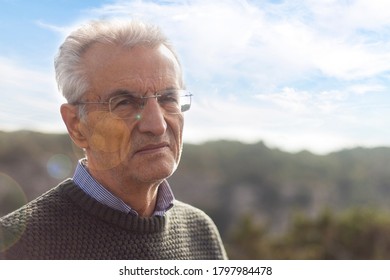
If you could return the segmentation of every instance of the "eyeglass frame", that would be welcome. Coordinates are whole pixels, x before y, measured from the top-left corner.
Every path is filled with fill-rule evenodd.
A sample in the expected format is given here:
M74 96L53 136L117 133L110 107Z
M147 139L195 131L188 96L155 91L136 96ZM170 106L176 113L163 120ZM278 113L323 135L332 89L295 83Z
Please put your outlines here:
M133 98L135 98L143 101L141 105L140 104L139 109L143 109L146 105L148 99L152 98L156 98L157 102L159 102L159 97L164 97L164 95L158 93L162 93L170 91L175 90L182 92L184 92L187 94L183 94L176 96L180 98L183 97L189 97L189 106L186 107L182 106L180 108L180 112L176 113L170 113L173 114L177 114L182 113L187 111L191 108L192 102L192 98L193 94L187 90L183 89L168 89L164 90L158 91L153 94L154 95L146 96L137 96L130 92L126 90L123 90L124 94L118 94L109 98L107 101L77 101L70 104L75 106L79 105L98 104L108 104L110 114L117 115L113 112L112 107L112 100L119 97L124 96L130 96ZM130 118L130 116L126 118L118 118L121 119L125 119Z

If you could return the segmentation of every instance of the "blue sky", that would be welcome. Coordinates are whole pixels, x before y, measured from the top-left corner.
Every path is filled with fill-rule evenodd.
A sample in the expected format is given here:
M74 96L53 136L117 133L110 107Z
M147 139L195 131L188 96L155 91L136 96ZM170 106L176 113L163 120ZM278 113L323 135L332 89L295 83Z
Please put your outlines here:
M59 113L59 107L64 101L56 89L53 68L53 58L59 45L69 31L80 23L94 18L122 17L143 19L159 25L175 45L183 64L187 86L195 96L193 107L186 115L184 141L194 143L219 139L231 139L247 142L264 141L268 146L294 152L306 149L316 153L325 153L336 150L358 146L370 147L379 146L390 146L390 131L388 124L390 117L390 1L382 0L335 0L243 1L236 0L216 1L199 0L191 1L102 1L48 0L33 1L23 0L0 0L0 93L2 100L0 107L0 130L32 129L47 132L66 132Z

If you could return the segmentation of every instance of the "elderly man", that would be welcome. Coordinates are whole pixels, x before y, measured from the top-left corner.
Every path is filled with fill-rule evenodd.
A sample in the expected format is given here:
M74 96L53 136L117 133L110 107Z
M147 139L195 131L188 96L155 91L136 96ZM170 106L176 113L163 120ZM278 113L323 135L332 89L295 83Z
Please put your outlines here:
M73 178L65 181L20 209L0 219L0 258L9 259L227 259L226 254L217 229L209 217L202 211L175 199L166 179L174 172L178 165L182 149L183 112L189 109L191 104L191 94L185 90L181 68L177 56L168 41L158 28L141 22L93 21L81 27L69 35L61 46L55 61L56 76L59 88L69 103L61 105L61 115L73 142L85 151L86 158L79 161Z

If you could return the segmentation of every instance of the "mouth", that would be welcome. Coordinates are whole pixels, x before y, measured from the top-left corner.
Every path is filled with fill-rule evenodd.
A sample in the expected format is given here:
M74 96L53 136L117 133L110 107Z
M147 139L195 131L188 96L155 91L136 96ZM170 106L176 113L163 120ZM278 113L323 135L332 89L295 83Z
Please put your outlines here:
M147 145L142 147L135 152L135 154L142 154L157 153L162 151L167 148L169 148L169 144L164 142L165 143L153 144Z

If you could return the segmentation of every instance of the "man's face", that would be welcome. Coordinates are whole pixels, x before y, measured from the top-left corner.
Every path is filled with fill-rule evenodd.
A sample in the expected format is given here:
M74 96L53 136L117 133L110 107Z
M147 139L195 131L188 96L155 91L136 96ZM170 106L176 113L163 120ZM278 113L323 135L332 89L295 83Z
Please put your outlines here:
M147 103L136 118L120 119L115 118L109 113L108 104L87 104L87 116L80 122L80 129L86 137L86 150L89 171L98 177L102 170L109 171L118 180L130 183L151 183L159 181L168 177L175 171L181 155L182 144L183 114L165 114L155 98L148 98ZM117 91L126 91L135 93L139 96L152 96L158 91L174 88L181 89L180 77L181 73L178 64L172 53L163 45L154 48L144 47L136 47L130 50L115 46L95 44L87 51L83 57L90 87L82 101L108 101Z

